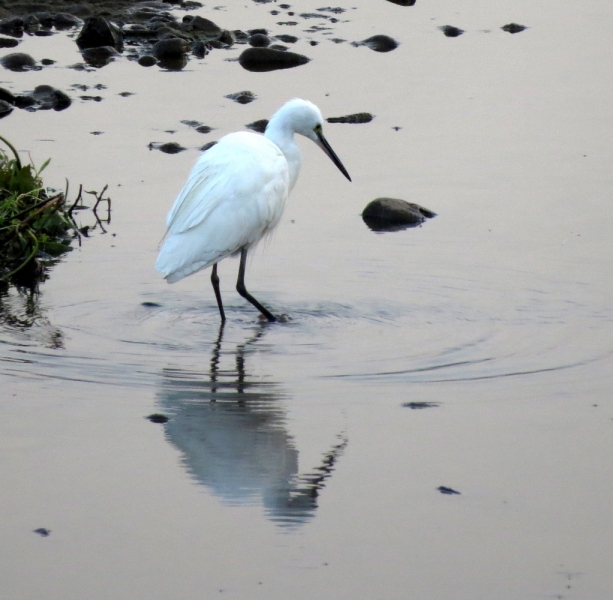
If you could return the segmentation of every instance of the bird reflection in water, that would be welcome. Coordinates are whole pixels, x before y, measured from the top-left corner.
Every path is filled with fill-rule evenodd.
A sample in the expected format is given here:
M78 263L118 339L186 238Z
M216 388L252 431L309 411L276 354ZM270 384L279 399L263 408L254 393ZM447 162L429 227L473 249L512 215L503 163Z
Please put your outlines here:
M183 453L183 464L194 479L228 504L241 505L262 502L268 518L282 525L298 525L314 517L318 497L347 443L343 433L324 454L321 462L311 473L300 475L298 471L298 452L286 427L286 417L283 402L286 396L277 383L261 380L248 373L246 364L250 355L263 349L260 343L267 329L264 323L258 326L253 335L230 352L222 350L224 328L223 324L212 350L208 375L171 367L163 370L158 397L159 403L170 418L165 427L167 439ZM228 356L234 357L232 368L222 368Z

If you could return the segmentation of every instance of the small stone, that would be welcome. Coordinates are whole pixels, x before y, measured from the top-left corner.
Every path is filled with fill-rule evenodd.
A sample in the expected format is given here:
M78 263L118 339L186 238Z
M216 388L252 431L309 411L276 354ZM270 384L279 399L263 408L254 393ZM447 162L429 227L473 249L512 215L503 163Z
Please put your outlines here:
M396 231L419 225L424 222L427 218L433 218L437 214L419 205L399 199L382 197L371 201L365 208L362 214L362 217L367 226L374 231Z
M161 60L165 59L180 58L187 52L190 50L189 43L182 39L177 37L173 38L159 40L153 47L153 53L155 57Z
M46 58L41 60L41 64L45 66L49 66L55 64L56 62L57 61L50 59Z
M203 134L207 134L214 130L210 127L205 125L200 125L195 128L195 130L199 133Z
M388 1L401 6L414 6L416 2L416 0L388 0Z
M0 32L7 34L21 36L24 30L24 21L22 17L16 16L12 16L0 20Z
M138 64L144 67L150 67L155 65L157 61L155 57L154 56L146 55L142 55L138 60Z
M198 149L201 150L199 151L205 152L216 144L217 144L217 141L211 141L213 142L209 142Z
M286 43L292 43L292 44L297 42L299 38L295 36L287 34L282 34L275 36L276 39Z
M50 534L51 532L52 531L46 528L38 528L32 531L42 537L48 537Z
M0 37L0 48L11 48L16 47L19 43L18 39L12 38Z
M501 27L502 30L509 33L513 34L518 33L523 31L527 28L526 26L515 23L510 23L506 25Z
M361 112L340 117L331 117L326 119L327 122L332 123L343 123L358 124L369 123L374 119L374 115L370 113L365 112Z
M296 53L276 50L269 48L248 48L242 52L239 58L239 62L244 69L254 72L264 72L295 67L306 64L311 60L307 57Z
M248 128L259 133L264 133L269 121L268 119L261 119L248 124L245 126Z
M457 37L463 34L464 30L458 28L453 26L447 25L439 27L439 28L444 34L447 37Z
M150 150L156 149L168 154L175 154L183 151L187 149L176 142L172 142L162 143L153 142L148 145Z
M355 42L351 45L358 46L366 46L375 51L380 52L390 52L398 47L398 42L391 37L386 35L376 35L359 42Z
M32 96L38 105L37 108L41 110L47 110L52 109L56 111L60 111L64 110L70 106L72 101L64 92L48 85L41 85L36 87L32 93Z
M230 99L240 104L247 104L253 102L257 97L253 92L247 91L238 92L226 95L225 98Z
M248 41L249 45L253 47L268 47L271 42L270 38L266 35L261 33L258 33L251 36Z
M15 97L10 91L0 87L0 100L2 100L9 103L9 104L14 105L15 103Z
M462 494L460 492L448 487L444 486L440 486L436 489L443 494L452 495L458 495Z
M145 417L149 420L154 423L156 423L163 424L168 422L169 418L165 415L159 413L155 413ZM148 305L148 303L143 303L143 305ZM158 306L160 306L154 303L150 303Z

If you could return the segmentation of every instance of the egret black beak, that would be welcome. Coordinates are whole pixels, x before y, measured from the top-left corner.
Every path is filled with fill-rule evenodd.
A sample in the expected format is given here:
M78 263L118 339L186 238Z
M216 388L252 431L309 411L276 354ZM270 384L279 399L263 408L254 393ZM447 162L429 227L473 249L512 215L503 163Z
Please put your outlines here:
M346 178L351 182L351 178L347 171L336 154L333 150L330 145L325 138L321 130L315 132L320 143L319 144L322 149L328 156Z

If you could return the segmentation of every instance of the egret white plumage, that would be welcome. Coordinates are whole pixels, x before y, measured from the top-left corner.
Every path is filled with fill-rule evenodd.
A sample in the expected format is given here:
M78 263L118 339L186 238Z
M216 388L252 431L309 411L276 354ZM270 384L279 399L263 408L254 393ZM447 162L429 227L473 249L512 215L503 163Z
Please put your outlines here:
M252 304L270 321L277 321L276 317L246 290L244 279L248 251L278 225L288 196L297 180L301 164L301 153L293 134L298 133L312 140L324 151L350 182L350 176L325 138L322 131L323 119L320 111L313 103L299 99L293 99L286 103L273 115L263 135L250 132L236 132L225 136L201 155L189 175L187 182L179 194L167 217L167 232L155 266L170 284L212 265L211 278L222 322L226 321L217 274L217 263L228 256L240 254L240 264L236 288L239 293Z

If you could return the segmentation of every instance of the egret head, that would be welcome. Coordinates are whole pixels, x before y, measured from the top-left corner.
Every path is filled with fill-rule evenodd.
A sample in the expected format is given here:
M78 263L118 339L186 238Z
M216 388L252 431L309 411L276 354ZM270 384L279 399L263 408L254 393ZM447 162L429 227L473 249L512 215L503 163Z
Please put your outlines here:
M348 180L351 181L349 174L323 135L323 118L321 113L317 106L308 101L300 99L292 99L286 103L274 114L267 128L278 127L283 129L287 128L293 133L298 133L310 139L322 149L339 169Z

